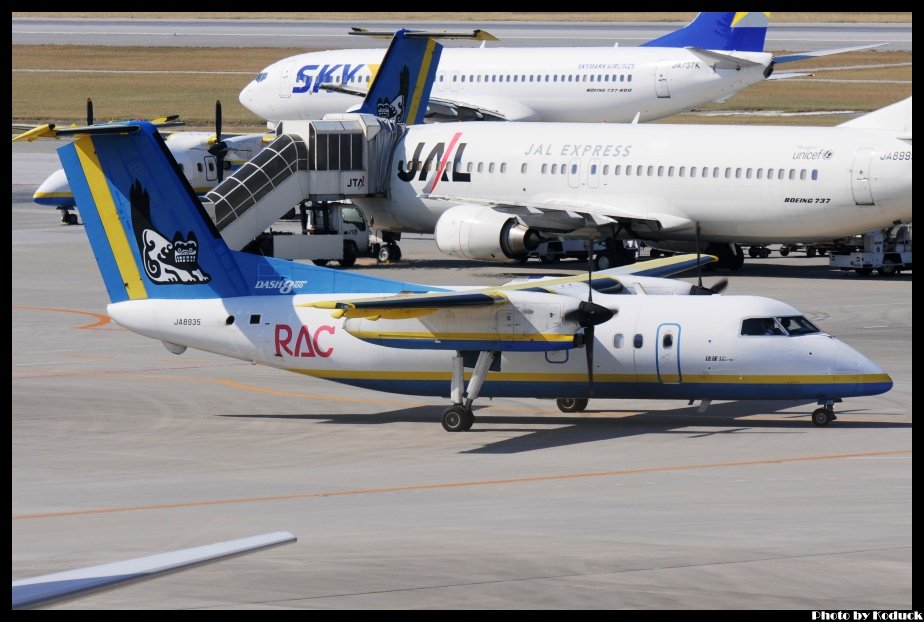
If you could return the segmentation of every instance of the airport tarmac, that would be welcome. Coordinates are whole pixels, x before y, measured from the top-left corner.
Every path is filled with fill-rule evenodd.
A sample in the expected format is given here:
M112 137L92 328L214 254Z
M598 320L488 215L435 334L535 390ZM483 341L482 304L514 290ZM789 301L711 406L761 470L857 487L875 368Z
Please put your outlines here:
M16 579L278 530L295 532L299 542L71 601L57 608L569 608L907 609L912 607L912 277L868 278L829 272L824 259L795 255L752 260L737 274L705 275L706 284L729 275L728 294L761 294L786 301L882 366L896 381L890 393L837 404L838 420L826 429L810 423L814 403L716 402L705 415L679 401L593 401L584 415L563 415L548 401L504 399L476 401L478 422L470 433L446 434L438 422L447 400L392 395L351 388L198 352L175 356L155 342L120 329L105 318L106 295L82 227L61 225L56 212L30 203L34 183L56 166L50 141L12 147L12 577ZM466 284L497 283L523 274L576 273L583 263L496 265L443 259L429 238L419 236L402 244L407 261L383 267L362 259L360 271L409 280Z

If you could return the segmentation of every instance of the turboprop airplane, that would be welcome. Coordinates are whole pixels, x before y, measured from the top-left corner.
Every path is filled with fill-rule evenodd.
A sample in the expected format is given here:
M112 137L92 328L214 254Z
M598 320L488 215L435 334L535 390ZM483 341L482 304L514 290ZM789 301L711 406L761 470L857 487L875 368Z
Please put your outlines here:
M222 111L220 101L216 101L215 116L216 129L215 133L191 131L171 132L165 136L168 147L185 175L197 193L204 194L222 181L226 172L235 170L262 150L266 141L264 133L254 134L222 134ZM62 222L73 225L78 224L78 216L70 211L76 206L63 169L57 169L38 186L33 195L33 201L40 205L54 207L62 212ZM23 140L30 141L40 138L54 138L71 135L83 129L79 127L60 128L52 124L38 126L13 126L27 131L13 138L14 142ZM94 126L92 101L87 99L87 126ZM154 122L159 128L176 120L174 116L164 118L164 123Z
M744 88L770 78L807 76L804 72L773 73L777 64L876 46L817 51L776 56L763 51L769 13L704 12L685 27L637 47L454 48L445 50L438 66L433 93L429 101L428 120L470 120L620 122L657 119L729 96ZM351 49L312 52L285 58L263 69L240 93L240 102L255 114L270 120L320 119L327 113L352 111L358 102L352 95L364 96L383 59L383 49ZM485 33L482 41L497 39Z
M135 121L122 124L120 133L91 126L58 152L85 221L85 228L111 301L107 313L124 328L162 342L175 355L193 348L340 383L394 393L451 397L441 422L446 431L465 431L475 423L471 404L480 396L557 398L563 410L583 410L589 397L705 400L813 400L821 406L812 414L815 425L826 425L834 418L833 403L847 397L879 394L892 388L891 377L861 354L818 328L796 309L782 302L761 297L712 295L716 290L658 277L698 264L695 256L676 256L580 277L542 279L487 288L443 288L389 280L233 251L227 247L153 125Z

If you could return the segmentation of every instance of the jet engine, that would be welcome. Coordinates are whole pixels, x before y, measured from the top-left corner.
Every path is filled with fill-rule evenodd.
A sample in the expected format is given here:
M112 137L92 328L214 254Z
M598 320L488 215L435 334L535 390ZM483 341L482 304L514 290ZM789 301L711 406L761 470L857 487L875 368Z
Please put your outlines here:
M455 257L492 261L517 261L526 259L530 251L538 247L543 239L539 232L521 223L516 217L499 212L489 206L471 205L460 205L451 208L442 214L435 227L435 237L438 246L443 253Z

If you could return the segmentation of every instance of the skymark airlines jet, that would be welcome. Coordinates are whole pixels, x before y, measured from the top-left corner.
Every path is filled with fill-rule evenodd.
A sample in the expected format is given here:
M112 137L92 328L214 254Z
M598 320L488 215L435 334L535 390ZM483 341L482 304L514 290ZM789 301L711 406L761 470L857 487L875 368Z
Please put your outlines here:
M683 294L715 294L714 290L654 277L696 265L695 257L675 257L636 265L634 272L622 269L581 277L536 280L492 288L456 290L374 278L233 251L225 244L154 127L144 121L124 123L119 133L94 127L58 151L85 222L85 228L111 300L107 314L127 329L160 341L176 355L190 347L350 385L412 395L451 396L452 404L441 417L446 431L465 431L475 423L471 405L478 396L559 398L562 410L583 410L589 397L632 398L818 400L813 422L824 426L834 418L833 403L844 397L880 394L893 386L889 376L855 350L823 332L788 304L760 297ZM586 357L574 356L583 347Z
M770 77L792 77L806 73L772 74L777 64L840 52L849 49L816 51L775 57L763 50L769 13L724 13L701 13L689 25L638 47L466 48L445 49L438 67L428 113L429 120L474 120L612 122L658 119L725 97ZM364 95L383 60L383 49L351 49L307 53L283 59L263 69L240 93L240 102L256 114L269 120L319 119L326 114L357 108L358 100L349 94ZM496 40L485 32L482 40Z

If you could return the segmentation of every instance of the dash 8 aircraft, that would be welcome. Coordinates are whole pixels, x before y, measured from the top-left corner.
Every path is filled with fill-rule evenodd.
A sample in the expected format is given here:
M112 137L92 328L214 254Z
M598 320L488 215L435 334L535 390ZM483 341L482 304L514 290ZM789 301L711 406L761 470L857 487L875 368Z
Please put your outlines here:
M89 126L77 140L58 151L85 222L85 228L111 300L108 315L125 328L160 341L174 354L193 348L345 384L396 393L450 397L452 404L441 417L444 429L459 432L473 426L472 402L480 396L557 398L563 411L583 410L589 397L818 401L812 420L822 426L834 419L833 403L847 397L879 394L892 388L890 377L860 353L822 331L790 305L763 297L714 295L715 290L656 277L696 265L696 257L675 257L582 277L541 279L497 287L454 289L387 280L229 250L154 127L144 121L124 123L121 132Z
M614 122L658 119L719 99L769 78L801 76L805 73L772 74L777 64L863 48L815 51L774 57L763 51L769 13L701 13L689 25L638 47L446 48L438 65L427 120L476 120ZM365 95L385 55L383 49L353 49L312 52L286 58L263 69L240 93L241 104L267 120L319 119L326 114L348 111L360 102L350 95ZM496 40L485 32L483 40Z

